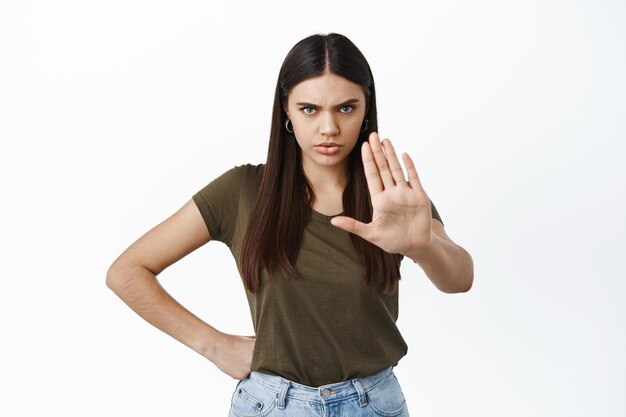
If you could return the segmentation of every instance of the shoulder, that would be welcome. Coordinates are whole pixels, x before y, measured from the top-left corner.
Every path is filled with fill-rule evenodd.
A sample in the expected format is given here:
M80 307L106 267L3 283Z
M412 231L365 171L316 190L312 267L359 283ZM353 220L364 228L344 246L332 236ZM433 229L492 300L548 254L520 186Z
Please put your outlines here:
M224 192L233 192L238 195L242 193L247 194L256 192L259 189L263 175L264 168L264 164L260 164L244 163L245 164L236 165L223 173L214 181L221 183L221 187Z
M255 188L259 188L263 175L265 163L257 164L246 163L246 164L241 165L237 168L241 169L241 175L243 179L243 183L249 187Z
M226 172L232 172L232 174L240 177L247 182L252 179L261 178L263 173L264 168L264 164L242 163L244 164L237 165L232 168Z
M242 175L248 175L253 176L258 175L263 173L264 168L265 164L262 163L258 164L246 163L242 163L244 164L236 165L232 168L225 172L236 172Z
M249 182L255 178L262 176L264 164L257 164L246 163L242 164L236 165L229 169L223 172L217 178L225 179L237 182Z
M245 168L247 174L253 177L262 177L262 175L264 171L265 164L264 163L256 164L247 163L243 165L240 165Z

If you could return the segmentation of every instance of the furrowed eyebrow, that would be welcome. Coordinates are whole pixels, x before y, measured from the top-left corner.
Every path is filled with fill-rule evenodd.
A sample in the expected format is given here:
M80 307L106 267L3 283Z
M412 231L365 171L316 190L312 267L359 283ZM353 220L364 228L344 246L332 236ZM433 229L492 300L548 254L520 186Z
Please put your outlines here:
M340 108L347 105L359 103L360 100L356 98L352 98L339 104L334 107L339 108ZM306 102L297 102L296 105L300 106L304 106L316 108L319 108L319 106L315 104Z

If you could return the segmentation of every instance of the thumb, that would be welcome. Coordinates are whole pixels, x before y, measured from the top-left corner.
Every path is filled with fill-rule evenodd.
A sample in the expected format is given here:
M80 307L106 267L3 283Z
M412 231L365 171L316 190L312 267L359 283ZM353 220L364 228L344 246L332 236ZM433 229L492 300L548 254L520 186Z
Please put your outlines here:
M336 216L331 219L331 224L344 230L348 232L353 233L359 236L364 238L367 231L367 225L350 217L344 216Z

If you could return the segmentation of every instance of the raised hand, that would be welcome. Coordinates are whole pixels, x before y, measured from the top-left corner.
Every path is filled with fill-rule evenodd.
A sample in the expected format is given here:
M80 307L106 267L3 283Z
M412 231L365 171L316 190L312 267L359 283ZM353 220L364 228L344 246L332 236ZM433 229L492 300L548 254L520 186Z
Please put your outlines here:
M428 248L432 240L431 220L432 214L430 199L422 187L415 167L408 154L403 153L403 160L408 172L408 183L390 140L386 138L381 142L377 132L371 132L368 142L364 142L361 149L366 178L371 197L373 212L372 221L366 224L346 216L336 216L330 221L333 225L357 235L390 253L399 253L407 256L408 252L415 253Z

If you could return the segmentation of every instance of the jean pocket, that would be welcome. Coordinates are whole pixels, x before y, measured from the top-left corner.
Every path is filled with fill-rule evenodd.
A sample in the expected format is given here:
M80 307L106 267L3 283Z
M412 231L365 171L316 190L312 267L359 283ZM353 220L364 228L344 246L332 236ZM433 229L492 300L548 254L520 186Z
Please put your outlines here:
M377 415L385 417L392 417L400 415L407 410L406 400L396 377L392 371L385 379L374 386L371 390L367 392L368 405Z
M235 391L232 396L231 401L231 415L239 417L261 417L270 413L276 405L278 394L266 388L249 378L245 378L238 382Z

